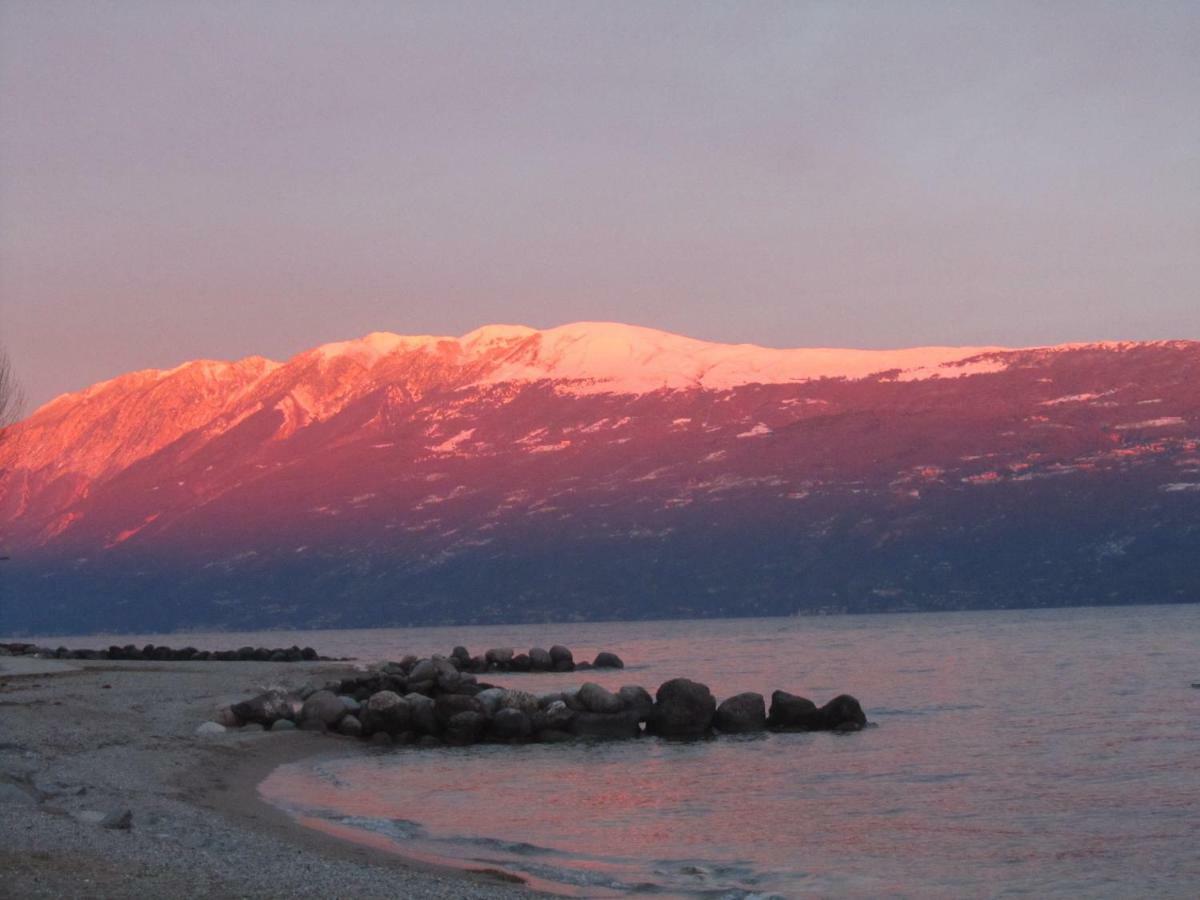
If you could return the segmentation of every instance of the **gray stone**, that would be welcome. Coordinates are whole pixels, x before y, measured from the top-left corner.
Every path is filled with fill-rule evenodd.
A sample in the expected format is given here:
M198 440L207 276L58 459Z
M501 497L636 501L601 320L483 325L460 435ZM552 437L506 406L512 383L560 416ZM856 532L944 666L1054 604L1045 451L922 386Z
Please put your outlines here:
M226 727L240 727L243 723L233 712L232 707L226 706L219 709L216 714L215 719L217 723Z
M553 659L550 654L546 649L539 647L534 647L529 652L530 667L532 671L550 671L553 667Z
M321 690L314 693L303 703L299 717L301 728L310 728L317 724L324 728L333 728L347 714L347 710L340 697L331 692L325 690Z
M408 702L392 691L380 691L370 697L360 718L365 730L369 732L384 731L392 735L408 729L411 719L411 707Z
M408 674L408 682L436 681L437 674L437 670L432 659L422 659L413 666Z
M638 713L639 721L646 722L653 713L654 700L645 688L635 685L627 685L621 687L617 693L625 709Z
M475 699L484 705L488 713L494 715L501 707L501 702L507 693L505 689L497 687L484 690L475 695Z
M706 685L683 678L677 678L664 683L657 691L654 712L648 723L648 730L659 735L671 737L692 737L706 734L711 726L716 707L715 699Z
M620 657L613 653L607 651L603 651L597 654L593 663L594 668L616 668L620 669L624 668L624 664Z
M361 702L350 696L340 696L339 698L347 713L357 715L361 709Z
M486 707L474 697L460 694L448 694L438 697L434 702L434 708L437 719L444 727L448 727L450 720L456 716L465 712L473 713L486 723L487 715Z
M272 690L232 706L231 711L240 721L268 726L278 719L285 718L293 718L295 714L291 697L281 691Z
M227 730L225 726L213 721L207 721L200 724L195 730L195 734L199 737L213 737L225 734Z
M609 714L620 712L624 706L621 700L616 694L593 682L585 682L578 691L578 698L588 712L594 713Z
M514 652L512 648L494 648L486 651L485 658L489 664L493 664L501 668L506 667L510 664L513 658Z
M746 733L763 731L766 727L766 708L763 695L753 692L745 692L726 699L717 708L713 722L714 726L719 730L726 733Z
M488 724L486 717L479 711L466 710L450 716L445 726L445 742L455 745L466 745L476 743L481 739Z
M279 733L297 730L297 724L291 720L285 719L279 719L274 722L269 730L273 733Z
M524 739L529 737L532 731L530 717L519 709L513 708L503 708L496 713L491 722L491 733L497 738L509 740Z
M574 710L570 709L562 700L551 703L542 713L545 723L545 727L554 730L569 731L571 722L577 714Z
M349 737L360 737L363 732L363 726L360 720L355 716L351 714L347 714L338 722L337 727L338 733Z
M572 652L567 648L561 645L553 645L549 651L553 664L554 671L573 671L575 667Z
M429 735L436 735L440 729L435 712L435 703L430 697L417 693L406 694L404 699L410 705L411 713L411 727L418 732Z
M820 712L811 700L778 689L772 695L768 726L774 730L817 730L823 727L823 719Z

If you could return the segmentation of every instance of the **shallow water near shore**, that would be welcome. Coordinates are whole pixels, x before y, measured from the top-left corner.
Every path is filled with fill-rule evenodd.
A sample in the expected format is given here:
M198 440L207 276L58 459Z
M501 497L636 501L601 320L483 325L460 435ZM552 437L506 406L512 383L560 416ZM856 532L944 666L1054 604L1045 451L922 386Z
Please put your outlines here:
M823 702L843 690L859 697L876 727L852 735L792 734L673 743L652 738L614 743L419 749L330 742L334 755L280 767L259 788L263 797L314 827L416 857L474 868L498 868L566 893L594 896L652 893L662 896L851 895L1195 896L1200 882L1200 689L1200 605L887 616L316 632L170 637L199 646L300 643L369 661L451 649L567 644L581 660L604 648L626 659L625 671L486 676L496 683L540 692L594 680L613 688L626 684L656 685L680 674L706 682L720 699L741 691L787 689Z

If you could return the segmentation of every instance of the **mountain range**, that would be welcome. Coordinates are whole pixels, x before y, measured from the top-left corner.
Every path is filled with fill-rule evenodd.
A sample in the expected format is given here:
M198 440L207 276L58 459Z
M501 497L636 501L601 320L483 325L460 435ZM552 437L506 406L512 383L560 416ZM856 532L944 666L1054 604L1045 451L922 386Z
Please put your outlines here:
M932 347L899 350L779 349L711 343L618 323L578 323L545 330L489 325L460 338L379 333L314 348L282 363L258 357L134 372L56 398L7 431L0 445L0 545L11 558L0 572L0 633L349 626L800 614L1200 601L1200 343L1186 341L1079 344L1032 348Z

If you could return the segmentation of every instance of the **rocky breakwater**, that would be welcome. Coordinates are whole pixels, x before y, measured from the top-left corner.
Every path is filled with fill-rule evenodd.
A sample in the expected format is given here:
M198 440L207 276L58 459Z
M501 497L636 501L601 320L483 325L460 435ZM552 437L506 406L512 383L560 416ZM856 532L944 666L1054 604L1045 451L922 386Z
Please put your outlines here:
M528 672L570 672L594 669L624 669L624 661L616 654L609 651L600 651L592 661L576 661L572 650L562 645L553 645L548 649L541 647L533 647L527 652L520 652L510 648L492 648L479 655L472 655L464 646L455 647L448 658L461 671L477 674L492 672L519 673ZM416 657L407 657L401 663L410 663Z
M661 684L653 696L642 686L628 685L615 692L593 682L540 695L481 682L473 673L460 669L453 658L437 657L385 664L374 671L319 685L311 684L297 692L270 691L218 711L215 721L202 724L198 733L213 735L228 729L249 726L274 730L300 729L329 732L382 744L467 745L486 741L495 743L558 742L584 738L628 739L650 734L666 738L688 738L769 731L859 731L868 723L860 703L850 695L840 695L819 708L813 701L779 690L773 694L769 713L762 694L742 693L718 703L707 686L682 677Z
M209 651L189 646L180 648L150 644L139 647L133 644L97 649L70 649L63 646L52 648L29 643L0 643L0 656L21 656L52 659L140 661L247 661L272 662L344 661L320 655L314 648L293 646L286 648L242 647L236 650Z

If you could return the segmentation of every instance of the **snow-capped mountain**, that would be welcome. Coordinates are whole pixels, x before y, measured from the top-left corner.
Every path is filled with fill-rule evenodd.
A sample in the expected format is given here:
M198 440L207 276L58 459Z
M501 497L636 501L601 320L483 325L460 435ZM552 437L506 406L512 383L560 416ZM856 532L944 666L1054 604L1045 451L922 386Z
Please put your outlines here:
M1200 600L1200 344L1189 342L1091 344L1026 349L933 347L889 351L769 348L716 344L617 323L579 323L541 331L521 326L486 326L460 338L382 333L320 346L281 364L258 357L134 372L55 399L9 431L0 445L0 525L8 554L0 631L35 629L251 625L334 625L604 617L771 614L810 611Z

